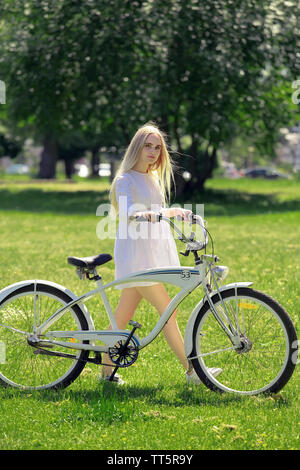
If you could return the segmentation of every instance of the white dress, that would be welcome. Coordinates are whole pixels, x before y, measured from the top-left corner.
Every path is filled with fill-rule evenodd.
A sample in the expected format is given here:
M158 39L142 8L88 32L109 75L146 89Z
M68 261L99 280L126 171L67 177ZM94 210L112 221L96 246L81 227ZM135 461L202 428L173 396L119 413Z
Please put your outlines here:
M149 173L143 173L132 170L129 171L118 177L115 184L116 195L119 211L119 224L117 232L114 251L115 269L115 280L119 279L132 273L147 269L170 266L180 266L180 263L175 242L170 226L167 222L163 221L155 223L130 221L129 217L137 211L143 211L150 210L164 213L164 209L162 206L163 196L158 183ZM115 289L122 289L127 287L142 286L148 286L158 284L155 282L129 282L131 283L121 284Z

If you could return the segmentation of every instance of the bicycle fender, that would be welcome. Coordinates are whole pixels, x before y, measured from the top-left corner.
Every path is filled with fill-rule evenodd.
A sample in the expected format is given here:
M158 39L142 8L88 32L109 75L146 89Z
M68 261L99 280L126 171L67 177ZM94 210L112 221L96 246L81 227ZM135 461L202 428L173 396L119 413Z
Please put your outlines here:
M74 293L65 287L61 285L51 281L43 280L24 280L26 281L21 281L8 286L4 288L0 291L0 304L4 298L8 295L14 292L21 287L24 287L31 284L39 283L53 287L68 295L72 300L75 300L79 297ZM95 330L94 324L86 306L82 302L78 302L78 305L85 317L89 327L89 330Z
M194 324L196 320L198 314L207 299L204 296L201 301L195 307L190 316L186 327L184 339L184 346L187 359L191 354L193 347L193 338ZM233 283L221 286L218 291L222 292L233 288L246 287L250 287L254 282L236 282L238 283ZM211 298L218 292L215 289L210 295Z

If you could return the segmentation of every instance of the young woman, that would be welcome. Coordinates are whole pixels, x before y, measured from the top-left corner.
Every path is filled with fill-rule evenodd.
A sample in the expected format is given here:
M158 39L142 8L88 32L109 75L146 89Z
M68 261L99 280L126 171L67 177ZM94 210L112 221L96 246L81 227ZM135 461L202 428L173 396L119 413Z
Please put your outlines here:
M169 224L164 221L154 224L156 214L160 212L167 217L180 216L187 221L191 211L179 208L166 208L170 196L171 178L173 178L173 164L167 149L164 136L157 126L151 123L143 126L135 134L127 150L112 184L110 192L110 201L119 217L119 226L116 239L114 252L115 268L115 278L118 279L136 271L164 266L180 266L176 245ZM122 289L119 302L115 314L116 322L119 328L124 329L133 316L140 301L144 298L152 304L161 316L171 300L163 284L150 282L137 283L122 284L117 288ZM177 323L175 310L163 330L167 341L186 371L187 382L200 383L195 371L190 368L184 352L184 342ZM122 224L129 228L129 217L134 215L146 217L149 222L138 222L142 228L140 233L128 230L124 236L124 230L120 230ZM112 371L112 367L104 365L102 378L108 381ZM216 376L220 373L221 369L214 368L211 372ZM122 379L116 374L113 379L122 384ZM106 355L104 363L111 363Z

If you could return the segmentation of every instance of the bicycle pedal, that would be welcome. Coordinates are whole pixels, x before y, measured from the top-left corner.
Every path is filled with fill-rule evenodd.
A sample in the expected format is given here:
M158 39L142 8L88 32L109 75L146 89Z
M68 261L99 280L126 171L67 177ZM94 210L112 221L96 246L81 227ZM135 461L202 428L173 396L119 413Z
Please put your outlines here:
M140 328L143 326L139 323L135 321L131 320L129 322L130 325L136 328Z

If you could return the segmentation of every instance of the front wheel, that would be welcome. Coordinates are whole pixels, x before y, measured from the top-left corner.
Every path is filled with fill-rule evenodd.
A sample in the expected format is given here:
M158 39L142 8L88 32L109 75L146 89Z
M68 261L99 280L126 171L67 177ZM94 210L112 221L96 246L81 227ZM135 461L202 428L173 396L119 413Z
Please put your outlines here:
M73 351L68 348L59 347L55 346L55 350L59 350L60 354L73 352L74 359L53 355L41 354L39 348L32 345L28 339L34 328L39 326L54 313L72 300L66 293L55 287L39 282L35 287L33 283L18 288L12 293L3 298L0 304L0 344L2 348L2 354L0 360L0 385L33 390L64 388L78 377L86 363L89 351ZM48 331L55 330L88 330L88 325L85 317L78 305L74 305L65 312L63 316L53 323ZM49 348L49 352L54 351Z
M285 310L272 298L258 291L247 288L241 287L236 289L232 288L220 293L222 298L216 293L212 298L214 307L226 325L232 324L239 333L242 345L238 348L234 346L215 318L207 301L200 310L194 323L193 338L193 348L190 359L198 376L207 387L214 391L229 392L246 395L253 395L261 393L276 393L283 388L293 374L297 359L297 338L294 326ZM218 367L222 368L222 372L216 379L208 370L213 367Z

